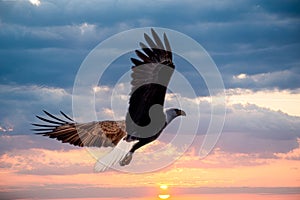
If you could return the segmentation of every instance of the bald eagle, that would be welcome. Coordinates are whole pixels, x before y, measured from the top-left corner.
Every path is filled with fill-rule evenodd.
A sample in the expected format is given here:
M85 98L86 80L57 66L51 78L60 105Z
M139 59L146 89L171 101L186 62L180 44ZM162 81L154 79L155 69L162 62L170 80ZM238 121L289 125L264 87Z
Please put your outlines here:
M104 171L113 165L117 163L122 166L128 165L131 161L134 152L141 147L157 139L169 123L177 117L187 115L184 111L177 108L163 109L167 87L173 73L175 66L172 60L172 54L170 44L165 33L164 33L162 42L157 33L151 28L152 38L145 33L144 37L148 45L141 42L139 44L142 50L136 50L135 52L139 59L131 58L133 64L131 77L132 77L128 111L125 120L121 121L114 121L110 120L102 121L96 121L85 123L78 123L61 111L62 118L53 115L46 111L43 112L49 117L45 117L35 116L48 124L33 123L35 133L62 141L64 143L69 143L76 146L85 147L113 147L113 150L103 157L99 159L95 166L95 171Z

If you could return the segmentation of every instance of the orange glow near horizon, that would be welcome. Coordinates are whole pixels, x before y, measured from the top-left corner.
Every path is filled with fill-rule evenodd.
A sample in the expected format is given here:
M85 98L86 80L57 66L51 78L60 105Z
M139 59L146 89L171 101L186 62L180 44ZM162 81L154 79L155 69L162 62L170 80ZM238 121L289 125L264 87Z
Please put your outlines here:
M292 187L299 187L300 183L300 139L298 139L299 146L288 152L282 153L275 153L267 157L261 157L261 154L233 153L226 152L219 148L215 148L211 154L204 159L200 160L194 150L187 153L178 160L172 165L158 171L147 174L129 174L111 170L103 173L93 173L93 166L96 160L84 149L77 148L71 149L54 150L41 148L19 149L14 149L6 152L0 155L0 162L3 166L0 170L0 187L2 191L13 195L15 188L28 194L32 191L36 191L42 185L46 186L38 192L46 197L49 189L59 192L66 190L67 192L71 184L74 187L76 192L80 194L82 188L86 187L86 196L101 195L106 196L102 192L106 192L103 188L110 188L106 195L111 195L113 190L118 191L121 188L134 188L139 187L144 191L140 191L140 195L147 194L144 199L188 199L193 200L199 199L201 194L201 199L206 199L202 195L203 188L222 188L226 187L239 188L243 187L266 188L280 188L276 191L285 195L285 188ZM19 142L28 137L20 136L2 136L2 143L7 143L8 139L14 139ZM199 193L187 197L189 189L192 188ZM145 158L141 157L135 157L135 163L143 163ZM127 193L119 194L116 191L116 198ZM241 196L237 195L235 199L251 199L249 198L237 198ZM227 199L221 198L214 196L215 199ZM259 197L254 199L264 199Z

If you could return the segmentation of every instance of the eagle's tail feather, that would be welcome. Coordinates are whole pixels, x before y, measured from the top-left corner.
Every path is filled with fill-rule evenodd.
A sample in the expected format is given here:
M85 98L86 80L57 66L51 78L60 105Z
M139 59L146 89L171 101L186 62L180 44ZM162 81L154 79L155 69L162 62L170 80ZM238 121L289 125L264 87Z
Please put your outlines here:
M103 157L99 158L94 167L95 172L101 172L105 171L111 167L116 164L123 159L133 146L136 142L128 142L122 138L117 145L117 146L114 147L114 149Z

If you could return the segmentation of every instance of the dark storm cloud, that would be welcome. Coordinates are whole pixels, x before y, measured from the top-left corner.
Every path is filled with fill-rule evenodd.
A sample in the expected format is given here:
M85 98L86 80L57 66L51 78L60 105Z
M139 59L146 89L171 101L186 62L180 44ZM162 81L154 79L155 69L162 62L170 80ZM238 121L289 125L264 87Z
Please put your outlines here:
M17 49L0 50L1 60L1 64L0 84L14 84L37 85L58 86L68 88L73 85L75 75L82 61L87 53L85 50L61 49L49 48L43 49L27 49L23 50Z
M284 3L280 0L266 0L264 1L259 1L260 5L265 9L270 12L279 14L284 17L299 17L300 15L299 11L300 7L300 4L298 0L289 0L284 2Z
M300 32L300 22L298 10L300 4L296 1L252 1L205 1L201 2L187 1L176 1L150 2L144 3L137 1L131 3L115 1L69 1L65 0L59 1L50 1L41 1L40 6L33 6L27 1L0 1L0 30L1 66L3 70L0 77L1 82L5 81L23 84L29 80L28 76L36 77L37 74L48 74L48 78L42 75L42 78L33 78L33 82L44 84L50 84L51 77L63 74L68 83L69 87L81 62L90 50L100 42L117 32L131 28L145 26L160 26L177 30L187 34L195 39L207 49L214 59L222 74L227 88L245 87L245 85L231 84L231 77L242 73L251 75L286 70L291 71L300 66L298 53L300 49L298 36ZM293 83L281 85L281 81L268 86L285 89L292 89L300 86ZM36 56L27 53L26 49L36 49L41 52ZM61 77L54 86L64 87ZM16 69L26 75L21 78ZM39 49L51 49L50 53ZM66 70L70 70L72 65L71 73L65 73Z

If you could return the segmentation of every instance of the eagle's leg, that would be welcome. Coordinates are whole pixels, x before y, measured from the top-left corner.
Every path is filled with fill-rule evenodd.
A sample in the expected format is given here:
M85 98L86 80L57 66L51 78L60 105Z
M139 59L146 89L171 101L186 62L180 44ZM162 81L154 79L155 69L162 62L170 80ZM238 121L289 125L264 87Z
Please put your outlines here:
M128 165L131 162L133 154L136 150L145 145L155 140L158 136L158 134L153 136L152 137L139 139L139 140L136 144L135 143L131 149L125 156L122 160L120 160L119 164L122 166Z
M145 141L145 139L140 139L136 144L135 143L129 152L128 152L122 160L120 160L119 164L122 166L128 165L131 162L133 154L135 151L136 150L141 147L148 143L148 142Z
M124 166L129 164L131 162L133 153L132 152L128 152L123 159L119 162L120 166Z

